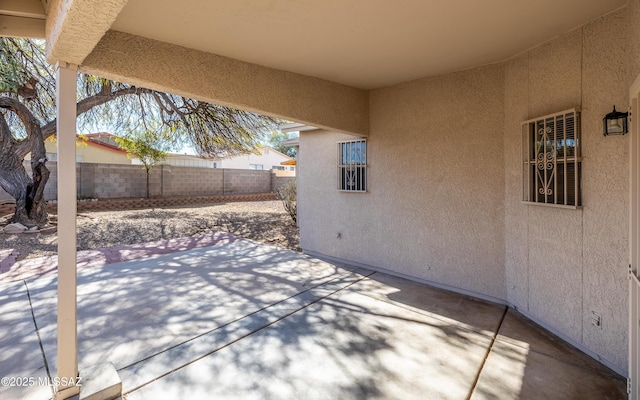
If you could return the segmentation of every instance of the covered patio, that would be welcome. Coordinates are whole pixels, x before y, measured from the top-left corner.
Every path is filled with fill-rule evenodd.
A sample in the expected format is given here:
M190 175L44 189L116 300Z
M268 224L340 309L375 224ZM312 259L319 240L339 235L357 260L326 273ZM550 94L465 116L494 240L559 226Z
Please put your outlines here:
M363 268L323 261L292 251L226 236L211 246L168 254L147 255L140 259L108 264L103 262L81 269L78 275L78 318L80 378L91 366L113 363L122 381L122 393L126 399L338 399L420 399L431 398L454 399L543 399L626 399L626 386L623 378L531 322L512 309ZM56 376L56 274L47 274L0 285L0 376L50 379ZM23 387L0 386L0 398L45 400L53 396L51 387L36 384ZM81 381L84 388L93 384L89 381Z
M40 339L17 343L40 350L50 377L76 377L86 367L114 364L128 398L190 392L191 396L264 397L432 397L594 398L626 396L619 373L627 378L631 398L638 399L640 375L638 358L640 286L637 282L640 216L640 127L631 119L630 135L602 136L602 118L615 106L640 114L640 0L546 0L515 5L509 0L442 2L367 0L337 2L285 1L29 0L0 3L0 31L3 35L46 38L48 62L56 65L59 192L59 275L3 285L2 293L17 321L37 323ZM303 251L343 262L342 266L306 258L301 270L278 262L280 256L236 252L243 244L231 243L212 252L202 251L112 265L101 270L77 270L75 139L77 71L135 85L274 116L317 128L300 136L299 218ZM533 176L523 174L523 122L555 115L571 109L577 124L575 163L585 161L572 180L584 198L574 204L530 204L522 186ZM336 143L356 140L366 145L366 189L357 194L336 189ZM592 357L587 358L520 317L518 311ZM78 386L58 384L56 398L65 399L79 394ZM464 294L447 294L416 282L425 282ZM16 345L15 324L3 339Z

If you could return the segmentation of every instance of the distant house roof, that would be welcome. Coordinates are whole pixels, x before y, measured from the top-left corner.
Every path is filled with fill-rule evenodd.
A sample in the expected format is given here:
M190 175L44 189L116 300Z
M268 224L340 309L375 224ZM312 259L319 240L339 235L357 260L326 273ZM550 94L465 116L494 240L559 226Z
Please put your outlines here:
M186 158L203 159L207 159L206 157L202 157L198 155L183 153L167 153L167 157L182 158Z
M112 134L107 132L95 132L97 133L92 133L84 134L84 136L91 137L106 136L110 137L114 137L116 136Z
M76 141L85 143L88 145L96 146L102 148L116 152L125 154L129 153L116 145L102 141L98 139L101 136L115 137L116 136L106 132L99 132L101 133L77 134L76 137Z
M88 144L104 148L113 151L126 154L128 152L119 147L99 140L89 137L86 139L79 138L79 140L84 142ZM90 135L86 135L84 136L88 136Z
M264 146L258 149L261 150L266 149L277 153L287 158L291 159L293 158L277 150L272 147L268 146Z

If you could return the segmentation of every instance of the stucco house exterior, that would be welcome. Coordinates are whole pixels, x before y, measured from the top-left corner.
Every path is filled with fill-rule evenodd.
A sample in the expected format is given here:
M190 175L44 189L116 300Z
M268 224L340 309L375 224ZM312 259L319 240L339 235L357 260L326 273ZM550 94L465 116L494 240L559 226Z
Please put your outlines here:
M211 160L197 156L198 155L175 153L167 153L165 158L158 165L168 165L180 167L203 168L213 168L213 163ZM131 164L138 165L143 165L140 159L135 157L131 159Z
M638 251L640 247L640 128L640 0L545 0L525 3L497 0L490 3L467 0L445 5L416 0L404 3L364 0L337 2L170 1L138 0L37 0L1 4L2 34L47 38L47 59L58 66L58 132L60 158L59 258L58 375L77 376L77 332L70 321L75 321L75 157L75 75L78 70L124 82L271 115L312 128L301 131L299 142L298 203L301 245L305 252L395 274L511 306L630 380L630 399L640 398ZM603 118L613 109L631 112L629 134L603 136ZM59 398L73 396L76 387L60 387Z
M284 165L281 163L293 160L294 159L268 146L265 146L258 149L255 153L251 153L224 158L213 159L213 168L243 169L266 170L274 170L278 175L295 176L295 165Z
M131 159L128 157L127 152L119 147L111 134L105 132L80 135L76 137L76 162L112 164L131 164ZM57 146L57 140L45 140L45 145L47 157L50 161L58 161ZM26 157L29 159L30 155Z
M114 135L107 132L100 132L83 135L86 139L82 141L87 142L88 147L92 146L103 151L98 154L94 151L85 155L83 151L83 142L75 152L84 156L78 162L105 163L130 164L138 165L142 164L140 160L127 154L127 152L121 148ZM184 167L211 168L212 164L211 161L195 155L176 153L167 153L166 157L160 164ZM126 156L126 161L122 157L116 158L107 158L105 157L103 148L109 150L115 151Z
M76 137L76 161L85 163L141 165L140 159L130 156L126 150L122 149L116 140L116 136L107 132L100 132L96 133L84 134ZM212 161L195 155L176 153L168 153L161 164L184 167L209 168L213 167ZM47 152L47 158L51 161L58 161L56 140L46 140L45 145Z

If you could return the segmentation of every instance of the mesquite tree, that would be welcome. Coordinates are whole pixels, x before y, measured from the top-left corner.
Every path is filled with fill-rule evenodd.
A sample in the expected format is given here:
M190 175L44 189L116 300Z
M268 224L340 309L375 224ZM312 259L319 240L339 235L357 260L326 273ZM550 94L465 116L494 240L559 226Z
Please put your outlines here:
M27 226L45 226L48 221L44 191L49 175L44 140L56 134L55 107L55 78L52 67L46 63L42 42L23 39L0 38L0 186L16 200L16 211L10 222L19 222ZM77 112L79 129L86 129L105 124L117 131L149 130L151 126L161 126L163 131L171 133L175 146L190 143L202 156L217 157L244 153L255 149L260 142L263 133L275 128L277 120L256 114L212 104L79 73ZM31 152L31 177L23 166L24 157Z

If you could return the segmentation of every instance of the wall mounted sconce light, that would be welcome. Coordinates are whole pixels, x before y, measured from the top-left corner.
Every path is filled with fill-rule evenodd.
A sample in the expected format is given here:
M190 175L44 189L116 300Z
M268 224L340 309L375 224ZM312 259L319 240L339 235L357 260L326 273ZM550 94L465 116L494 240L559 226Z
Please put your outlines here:
M603 119L604 136L613 135L623 135L628 133L628 112L620 112L616 111L615 104L612 112L607 114Z

